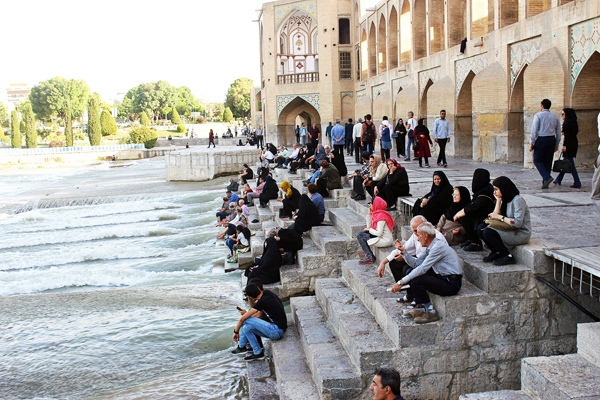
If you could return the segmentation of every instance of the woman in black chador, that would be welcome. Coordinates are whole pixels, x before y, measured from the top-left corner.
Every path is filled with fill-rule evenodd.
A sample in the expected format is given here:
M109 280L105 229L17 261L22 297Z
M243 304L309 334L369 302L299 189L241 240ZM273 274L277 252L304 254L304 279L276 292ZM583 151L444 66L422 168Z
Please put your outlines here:
M414 205L413 210L413 216L420 215L424 216L429 221L435 224L449 207L453 201L452 196L453 188L445 174L441 171L435 171L433 175L433 183L430 192L426 194L423 198L417 200Z

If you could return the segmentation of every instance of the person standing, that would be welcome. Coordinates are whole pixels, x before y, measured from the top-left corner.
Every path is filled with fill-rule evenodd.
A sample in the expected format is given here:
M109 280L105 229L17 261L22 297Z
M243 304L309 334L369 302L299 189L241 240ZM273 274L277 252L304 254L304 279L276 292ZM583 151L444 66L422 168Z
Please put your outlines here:
M572 166L572 174L574 181L573 185L569 186L572 188L581 188L581 183L575 166L574 159L576 156L578 148L578 138L577 140L578 128L577 117L575 111L571 108L564 108L561 113L562 118L563 120L562 131L564 138L562 149L565 159L569 160ZM561 185L564 175L562 171L554 181L554 184Z
M257 146L258 149L260 147L261 151L263 147L263 138L264 140L263 134L262 127L260 124L256 130Z
M447 143L449 143L451 134L449 122L446 118L446 110L440 110L440 117L435 120L433 131L434 137L435 142L439 144L440 149L437 161L437 165L440 166L447 167L447 163L445 151Z
M385 116L382 122L383 129L381 130L381 134L380 138L382 158L386 160L390 158L390 152L392 148L391 135L391 125Z
M320 140L321 132L321 131L317 126L317 122L314 122L312 126L309 130L309 133L311 137L311 141L315 147L316 149Z
M414 131L414 139L417 144L417 150L414 151L414 156L418 159L420 168L422 165L422 159L425 158L425 167L429 167L428 159L431 155L429 144L433 145L433 142L431 140L429 131L426 125L426 118L422 118L418 120L418 124Z
M406 157L405 146L405 142L407 131L402 119L398 119L397 123L394 130L392 137L396 139L396 143L397 157L400 158L401 156Z
M405 124L407 131L407 139L406 156L404 161L410 161L411 148L414 142L414 131L417 125L417 121L414 118L414 114L411 110L407 113L408 118Z
M353 132L354 148L355 159L356 163L364 164L364 163L361 159L361 153L365 150L361 145L361 139L362 129L363 123L362 118L358 118L356 123L353 128Z
M529 151L533 153L533 162L542 177L543 181L542 189L547 189L553 181L551 174L554 153L558 151L558 145L561 139L561 128L559 120L557 116L550 112L551 102L548 98L541 101L541 111L537 113L534 117L531 130L531 138Z
M300 144L300 128L298 124L295 129L296 144Z
M597 211L600 212L600 153L594 165L595 167L595 171L592 180L592 193L591 197L593 201ZM600 138L600 112L598 115L598 135ZM600 145L597 150L600 152Z
M345 146L345 128L341 126L341 122L340 119L336 119L336 124L333 128L331 134L332 140L333 138L334 148L339 154L343 154L343 150Z
M306 142L307 132L306 124L303 122L300 129L300 134L302 147L304 147L306 146Z
M345 143L346 151L347 155L353 156L354 145L353 138L353 130L354 126L352 118L348 118L348 123L345 124Z
M331 133L333 128L332 123L333 122L329 122L327 127L326 130L326 136L327 136L330 148L332 148L332 138Z
M216 147L216 146L214 142L214 133L212 129L210 129L209 134L209 142L208 147L209 149L212 142L213 148Z
M372 117L370 113L365 116L365 121L362 128L361 139L361 144L362 148L369 152L369 154L373 154L374 148L373 148L376 137L375 127L371 120Z

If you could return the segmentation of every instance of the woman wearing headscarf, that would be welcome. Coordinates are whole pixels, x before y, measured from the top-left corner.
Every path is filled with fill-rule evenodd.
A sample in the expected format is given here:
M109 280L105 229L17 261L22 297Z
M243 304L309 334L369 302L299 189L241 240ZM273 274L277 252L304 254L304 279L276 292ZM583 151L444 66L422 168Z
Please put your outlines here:
M290 163L290 167L289 172L292 173L296 173L297 169L300 168L302 163L304 159L305 151L303 148L300 148L296 159Z
M283 219L289 218L293 215L291 214L298 209L299 201L301 196L300 192L286 181L283 181L279 187L283 191L284 195L283 199L276 200L283 203L283 206L279 213L279 217Z
M274 157L277 153L277 149L273 143L268 143L268 149L273 155Z
M336 168L341 176L346 176L348 173L344 158L343 151L344 150L339 147L335 147L332 153L331 160L331 162Z
M473 195L471 203L467 205L461 210L458 211L453 218L455 222L459 222L465 230L466 240L460 246L467 251L478 251L482 249L482 244L476 229L488 216L494 209L495 205L494 190L490 178L490 174L488 170L479 168L474 171L472 182L472 189Z
M272 199L278 199L278 187L271 175L267 175L264 188L259 196L260 206L262 208L266 208L268 202Z
M401 156L406 157L405 145L406 147L405 140L407 132L402 119L398 119L397 123L394 129L394 133L392 134L392 138L395 138L396 142L397 157L400 158Z
M392 245L393 241L393 229L395 224L392 217L386 210L387 204L381 197L375 197L369 209L369 213L366 217L368 227L364 231L357 234L357 239L365 255L359 262L361 264L373 264L375 261L375 256L369 246L382 247L386 247Z
M413 207L413 216L422 215L429 221L439 221L440 217L448 208L452 202L452 196L453 188L446 176L442 171L435 171L433 175L433 183L430 192L426 194L423 198L417 200Z
M254 177L254 171L247 165L249 164L243 164L243 171L241 171L240 180L242 184L246 184L248 179L253 179Z
M410 195L410 192L408 176L405 169L393 158L389 158L386 162L388 173L386 177L379 182L374 190L374 194L380 197L386 201L387 205L386 211L395 211L397 208L396 204L398 196L406 196Z
M414 156L418 159L420 168L422 165L422 157L425 161L425 167L429 167L428 158L431 157L430 147L429 144L433 145L428 128L426 127L426 119L422 118L418 120L418 124L414 131L414 135L416 143L418 148L414 152Z
M562 110L561 115L563 119L562 131L564 136L564 139L562 148L562 152L565 158L570 161L572 168L572 174L574 181L573 185L569 186L572 188L579 188L582 186L575 166L574 159L576 157L578 149L578 141L577 137L578 131L578 125L576 113L572 108L566 108ZM560 186L564 177L564 173L561 172L554 181L555 184Z
M275 238L279 243L279 247L285 252L296 252L303 248L303 240L301 235L296 231L292 229L286 229L283 228L279 229Z
M490 219L497 220L507 224L506 230L496 228L488 227L486 223L482 223L478 228L478 232L480 237L487 245L491 250L490 254L483 259L484 262L492 262L496 265L507 265L516 263L514 258L507 248L507 246L523 245L529 242L531 235L531 222L529 209L524 199L520 196L520 192L511 180L508 177L502 176L494 179L493 183L494 189L494 195L497 199L495 209L489 216Z
M306 168L306 169L310 167L308 160L312 157L313 157L315 153L314 146L311 142L306 145L306 150L304 153L303 157L300 161L300 167L298 167L302 169Z
M381 157L378 155L372 154L369 159L370 165L369 176L365 183L365 188L371 197L373 198L375 197L374 190L378 183L385 178L388 172L388 169L385 163L383 163Z
M390 152L392 148L391 135L391 125L388 120L383 120L382 123L383 127L380 140L381 140L381 147L385 160L390 159Z
M302 194L300 199L298 212L294 219L294 223L288 228L296 231L300 235L310 230L314 226L320 225L321 221L320 216L318 210L316 206L312 201L306 194Z
M259 278L263 285L280 281L279 270L282 264L282 258L278 241L273 237L269 236L265 241L263 247L264 248L262 256L258 264L250 267L245 271L249 281L250 279Z
M307 161L313 169L318 169L320 165L321 161L327 158L327 154L323 145L319 145L315 154L307 159Z
M471 199L469 190L463 186L454 187L453 194L453 202L443 215L441 216L437 225L436 229L443 234L449 245L456 245L465 241L466 235L464 227L459 223L454 221L454 216L468 204L470 203Z

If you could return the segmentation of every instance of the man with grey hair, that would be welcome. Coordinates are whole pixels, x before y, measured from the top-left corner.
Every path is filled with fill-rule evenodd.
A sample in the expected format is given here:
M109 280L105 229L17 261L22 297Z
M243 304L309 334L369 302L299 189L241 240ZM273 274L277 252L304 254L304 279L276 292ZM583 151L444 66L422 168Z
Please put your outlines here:
M336 119L335 124L332 130L332 137L334 146L334 150L339 154L343 154L343 150L345 146L345 128L341 124L340 119Z
M354 148L355 160L357 164L363 164L361 158L361 154L363 150L361 146L361 142L362 126L363 121L362 118L358 118L356 123L353 128L353 132Z
M417 121L414 118L414 113L410 110L407 115L408 118L405 124L407 131L407 139L406 156L404 161L410 161L411 157L410 158L411 153L412 145L415 141L414 131L417 125Z
M392 287L392 292L398 292L402 286L410 283L409 293L414 296L417 307L410 312L416 323L426 323L439 320L439 315L432 305L428 292L443 296L456 295L462 286L462 264L455 251L446 243L436 238L436 230L431 223L426 222L419 225L417 229L417 237L419 242L426 250L417 259L407 253L405 248L401 244L399 249L404 260L413 270Z

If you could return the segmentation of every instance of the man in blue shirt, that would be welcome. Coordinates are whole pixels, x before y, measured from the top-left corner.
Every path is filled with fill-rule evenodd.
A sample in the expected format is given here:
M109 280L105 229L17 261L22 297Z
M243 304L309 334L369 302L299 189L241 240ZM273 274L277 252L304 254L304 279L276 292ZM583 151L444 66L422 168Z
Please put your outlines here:
M325 207L324 200L321 194L317 193L317 185L313 183L307 185L308 195L317 208L320 218L320 222L323 222L325 213Z
M445 151L447 143L449 143L450 139L450 127L449 122L446 118L446 111L441 109L440 113L440 117L435 120L433 131L435 142L439 144L440 149L437 161L437 165L440 166L447 167L447 163L446 158Z
M226 194L229 199L229 202L232 202L237 204L239 199L239 196L235 193L230 190L227 190Z
M326 129L326 135L328 138L329 146L332 147L332 139L331 134L333 126L332 127L332 122L329 122L329 123Z
M551 173L554 153L558 151L558 146L561 139L561 125L557 116L550 112L551 102L548 98L541 101L541 111L537 113L534 117L531 130L531 138L529 152L533 151L533 162L543 179L542 189L547 189L553 180Z
M339 154L343 154L343 150L345 145L345 128L340 125L340 119L336 119L336 124L332 130L332 137L334 145L334 150Z
M307 130L306 125L303 121L301 128L300 129L300 135L302 144L302 148L303 147L307 146L306 145Z

